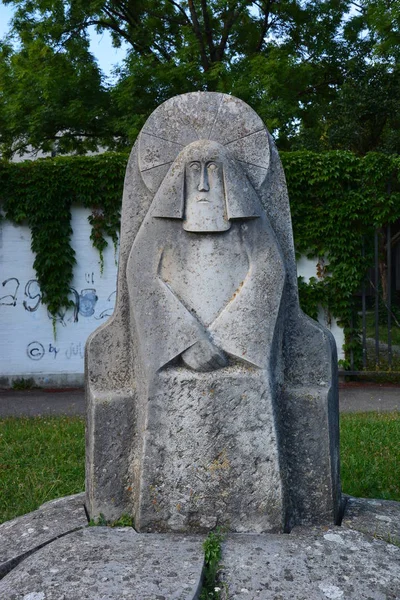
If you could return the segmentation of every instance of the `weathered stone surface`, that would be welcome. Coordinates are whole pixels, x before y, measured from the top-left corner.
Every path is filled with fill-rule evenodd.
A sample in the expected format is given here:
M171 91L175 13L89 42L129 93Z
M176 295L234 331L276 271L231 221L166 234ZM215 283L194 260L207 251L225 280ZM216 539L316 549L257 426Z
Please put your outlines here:
M85 493L61 498L45 503L37 510L7 522L0 525L0 577L7 573L26 556L55 539L67 533L86 526L87 522L84 506Z
M109 521L115 521L123 514L131 514L132 496L132 478L130 472L130 449L134 446L135 426L135 396L133 391L96 393L95 388L86 393L88 410L86 434L86 504L91 507L92 514L98 517L101 513Z
M170 99L150 115L132 151L126 174L122 212L117 303L113 318L90 337L87 346L87 392L88 398L87 507L92 517L102 514L113 519L126 512L135 517L135 526L141 530L204 531L217 519L236 531L273 531L301 523L336 522L340 512L336 349L331 334L301 313L298 302L297 279L289 205L283 171L274 143L257 114L243 102L224 94L192 93ZM218 493L203 474L217 461L230 465L218 483ZM119 414L114 420L105 409L104 398ZM240 399L235 415L225 416L235 398ZM253 490L251 499L246 493L246 483ZM242 396L246 387L250 390L245 401ZM235 437L246 451L238 450ZM243 420L243 431L234 416ZM201 410L203 427L197 424Z
M296 524L337 523L340 518L339 447L335 442L339 416L337 388L321 381L319 386L285 386L282 392L279 413L281 422L283 463L286 467L286 487L288 495L288 516L287 524L289 529Z
M145 436L146 451L142 475L142 492L134 524L146 531L162 529L196 531L206 531L221 525L240 532L281 530L284 524L282 489L277 441L273 423L273 410L270 396L265 391L265 382L259 370L251 373L237 366L226 369L217 381L207 373L193 373L184 368L160 373L161 382L158 391L150 399L149 427Z
M391 543L400 544L400 502L383 500L348 497L342 522L342 527L356 530Z
M230 535L223 545L222 570L221 575L224 583L218 585L224 590L222 598L232 600L311 600L393 600L400 597L400 548L374 539L361 533L337 527L331 529L312 527L308 528L298 528L288 535Z
M284 510L274 409L276 399L272 371L281 344L280 309L285 273L279 248L255 191L246 178L241 166L223 146L205 139L191 144L178 155L157 193L132 247L127 267L130 310L135 325L140 355L135 370L140 408L145 424L142 444L134 454L135 526L140 531L156 530L201 531L212 522L224 524L236 531L265 531L282 529ZM204 474L218 462L227 463L222 484L215 488ZM229 403L238 396L242 405L236 411L239 420L226 419Z
M181 600L194 600L200 587L203 564L202 538L169 535L139 534L130 528L91 527L64 537L47 546L25 560L0 582L0 599L5 600Z

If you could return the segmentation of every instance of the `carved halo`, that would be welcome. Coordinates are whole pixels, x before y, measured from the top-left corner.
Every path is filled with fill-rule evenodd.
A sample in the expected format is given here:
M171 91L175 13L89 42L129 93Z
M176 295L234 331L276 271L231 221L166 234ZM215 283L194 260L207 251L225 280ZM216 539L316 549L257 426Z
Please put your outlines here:
M215 93L194 92L172 98L161 105L154 111L145 124L139 136L139 167L144 183L151 192L156 192L177 155L189 144L200 139L207 139L219 142L231 151L236 160L240 162L250 181L256 189L260 188L267 174L270 161L270 148L267 130L259 116L243 101L225 94Z

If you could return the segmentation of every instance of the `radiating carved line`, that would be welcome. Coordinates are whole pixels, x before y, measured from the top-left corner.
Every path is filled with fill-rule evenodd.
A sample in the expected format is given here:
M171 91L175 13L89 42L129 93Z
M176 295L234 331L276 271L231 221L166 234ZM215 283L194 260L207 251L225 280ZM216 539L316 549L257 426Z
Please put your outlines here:
M268 168L263 166L252 163L247 161L241 160L236 158L237 161L254 167L268 171Z
M224 101L224 95L221 94L221 99L213 122L211 125L210 130L208 134L208 138L206 139L211 139L211 135L214 127L216 123L219 116L220 110Z
M173 161L167 161L169 162L162 163L145 169L141 169L142 174L143 173L162 166L172 164Z
M261 128L261 129L254 131L250 133L236 138L222 145L226 146L239 140L241 140L264 131L265 131L265 128Z
M179 146L184 147L184 144L182 144L160 136L152 133L147 132L149 131L144 130L142 133L146 135L150 136L163 141L174 144Z

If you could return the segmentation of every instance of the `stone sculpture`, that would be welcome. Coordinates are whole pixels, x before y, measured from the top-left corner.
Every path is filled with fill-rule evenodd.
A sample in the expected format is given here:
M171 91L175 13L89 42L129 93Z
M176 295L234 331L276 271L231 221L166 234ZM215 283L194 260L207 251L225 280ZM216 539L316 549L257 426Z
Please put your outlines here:
M87 440L87 508L92 519L102 514L111 521L126 513L134 517L137 531L207 531L220 524L236 532L288 531L295 524L338 521L340 510L338 438L338 404L335 342L329 332L303 314L299 307L290 213L282 167L273 142L259 117L242 101L223 94L199 92L176 97L161 105L148 119L132 151L127 168L123 201L117 301L114 316L88 339L86 355L88 413Z

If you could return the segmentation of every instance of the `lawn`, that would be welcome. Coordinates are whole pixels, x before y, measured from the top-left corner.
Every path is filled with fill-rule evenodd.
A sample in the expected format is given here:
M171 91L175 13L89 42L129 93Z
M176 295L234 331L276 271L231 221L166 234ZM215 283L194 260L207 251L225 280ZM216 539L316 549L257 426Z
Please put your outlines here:
M44 418L10 418L0 419L0 522L4 521L33 510L50 499L79 492L84 489L84 456L85 452L84 435L84 420L80 418L54 417Z
M359 497L381 498L400 501L400 412L382 413L369 412L361 414L341 414L341 468L342 488L345 493Z
M80 418L47 417L43 418L12 418L0 419L0 522L4 521L33 510L50 499L84 490L84 421ZM341 414L341 454L342 486L345 493L356 496L400 500L400 413L389 413Z

